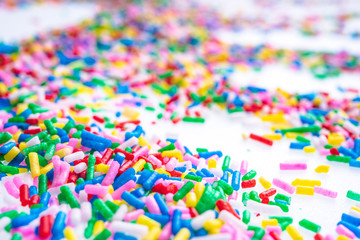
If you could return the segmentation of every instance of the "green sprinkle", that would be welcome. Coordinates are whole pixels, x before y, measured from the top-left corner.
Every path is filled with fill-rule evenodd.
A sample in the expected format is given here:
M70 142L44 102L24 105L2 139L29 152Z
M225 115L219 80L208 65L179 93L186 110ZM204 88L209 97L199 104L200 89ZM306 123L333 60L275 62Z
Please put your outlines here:
M20 233L16 233L12 236L11 240L21 240L22 239L22 235Z
M0 144L6 143L7 142L12 139L12 135L10 133L6 132L7 133L0 133Z
M351 157L345 156L333 155L329 155L325 158L327 158L327 160L332 161L345 163L349 163L351 159Z
M255 191L251 191L249 194L249 198L252 200L260 203L261 201L261 200L257 192Z
M250 197L249 193L245 192L243 192L242 197L242 202L244 205L245 207L247 205L247 201L251 198Z
M220 181L216 181L213 183L213 187L216 188L218 186L226 193L224 194L231 195L233 192L233 187L226 182L222 180L218 180Z
M244 210L242 214L242 221L246 224L248 224L250 222L251 216L251 212L248 210Z
M187 116L183 118L184 123L185 122L200 123L204 123L205 121L205 119L204 118L196 117L189 117Z
M175 149L176 148L174 144L172 143L158 150L158 152L170 151Z
M229 156L225 156L222 167L222 170L225 171L227 169L229 169L230 165L231 158Z
M191 181L186 182L178 191L177 191L173 197L174 202L175 201L178 201L184 198L186 195L187 194L194 188L194 183Z
M281 131L282 133L286 133L290 132L297 133L314 132L318 132L322 129L318 126L314 125L313 126L309 126L294 128L282 129Z
M46 151L44 156L47 161L50 161L52 158L55 152L56 146L55 144L51 144L46 150Z
M183 178L186 179L193 180L194 181L201 182L202 180L203 179L199 176L190 174L188 174Z
M252 239L256 240L260 240L264 237L265 233L265 230L263 228L255 226L251 226L249 225L247 230L252 231L254 231L254 235L253 235Z
M279 200L284 201L289 205L290 205L291 199L291 197L290 197L279 193L275 195L274 200Z
M152 171L154 171L152 164L148 163L145 163L144 168L145 169Z
M196 150L198 153L203 152L208 152L208 149L204 148L196 148Z
M114 214L110 208L100 199L96 199L93 203L93 205L98 212L107 220L110 221L112 218Z
M41 174L38 179L38 189L39 195L40 197L43 193L47 192L47 176L45 174Z
M302 136L298 136L297 135L296 140L300 142L310 143L310 140Z
M46 127L46 128L50 134L51 135L57 135L57 130L54 126L52 122L48 119L44 121L44 123Z
M145 107L146 110L151 111L155 111L155 108L154 107L150 107L149 106Z
M86 228L85 227L84 236L87 240L88 239L92 236L93 232L94 226L97 220L96 218L91 218L88 222L88 224Z
M61 186L60 189L61 192L65 198L65 201L69 204L71 208L80 208L80 205L78 201L68 186L64 185L65 186Z
M6 165L2 165L1 163L0 168L0 173L4 173L12 175L19 174L19 169L16 167Z
M318 225L306 219L302 219L299 223L300 226L310 231L317 233L321 230L321 226Z
M242 181L244 181L252 179L256 176L257 172L254 170L252 170L248 172L242 177Z
M94 238L94 240L105 240L109 238L112 234L111 231L105 228L105 229Z
M357 193L353 191L349 190L348 191L346 197L348 198L356 201L360 201L360 193Z

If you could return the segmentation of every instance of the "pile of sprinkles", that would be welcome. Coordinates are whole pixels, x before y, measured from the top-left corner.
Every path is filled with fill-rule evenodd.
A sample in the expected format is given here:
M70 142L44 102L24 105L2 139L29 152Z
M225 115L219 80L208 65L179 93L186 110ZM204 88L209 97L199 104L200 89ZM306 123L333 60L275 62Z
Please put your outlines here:
M259 117L262 121L272 123L270 134L251 133L243 138L270 146L285 137L291 139L290 149L307 153L317 152L328 160L345 164L352 168L360 168L360 98L358 89L342 89L342 98L334 98L328 92L289 93L281 89L272 91L254 86L238 86L230 80L234 71L260 70L262 66L277 62L295 69L306 68L320 79L346 73L360 73L359 57L345 52L332 53L275 49L270 46L246 46L226 44L217 39L213 31L229 25L215 11L194 4L180 7L161 1L146 1L139 3L127 3L119 9L100 12L94 19L66 29L38 35L17 45L0 44L0 176L5 205L0 208L0 236L11 240L30 239L147 239L203 240L242 239L282 239L285 231L293 239L303 239L302 231L311 231L315 240L348 239L360 238L360 206L354 206L340 217L336 227L337 238L321 231L321 226L309 219L303 219L296 224L288 213L291 206L291 199L303 195L337 198L336 189L325 188L319 180L297 178L288 183L278 176L268 179L257 175L256 169L248 169L248 162L244 160L235 168L231 157L221 151L187 146L175 138L148 138L139 117L143 110L155 112L156 118L171 121L174 125L181 121L199 124L206 122L206 110L220 108L231 114ZM279 165L280 171L307 171L307 164L303 162L284 162ZM346 196L351 201L360 202L360 192L349 190ZM329 171L330 165L319 165L314 172L324 174ZM151 100L155 96L160 104Z

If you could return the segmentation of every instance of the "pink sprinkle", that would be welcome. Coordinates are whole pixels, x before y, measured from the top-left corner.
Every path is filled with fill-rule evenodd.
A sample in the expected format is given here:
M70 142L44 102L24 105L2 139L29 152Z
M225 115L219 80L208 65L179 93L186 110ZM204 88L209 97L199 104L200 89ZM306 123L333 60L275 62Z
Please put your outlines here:
M181 151L181 152L183 156L186 151L184 147L183 147L179 141L176 141L174 144L177 149Z
M244 160L241 162L240 171L240 172L242 176L246 174L247 172L248 165L248 161Z
M282 231L280 226L266 226L266 231L267 233L274 232L278 235L280 236Z
M150 195L146 198L145 203L150 213L158 214L161 215L161 212L157 203L153 196Z
M177 165L178 160L174 157L170 158L170 159L165 166L166 170L169 171L173 171L175 167L176 163Z
M280 170L306 170L307 168L307 164L305 163L280 163Z
M162 163L159 159L152 155L149 155L148 159L154 164L156 165L156 168L160 168L162 165Z
M101 184L104 186L108 186L108 185L112 184L118 172L120 165L117 161L112 161L112 162L106 175Z
M171 228L171 221L167 223L162 230L159 236L158 237L159 240L165 240L170 239L171 233L172 235Z
M293 194L295 192L296 188L293 186L277 178L274 178L272 183L276 186L291 194Z
M318 194L332 198L336 198L338 193L324 188L318 186L314 186L314 192Z
M87 194L95 195L99 196L103 196L107 194L109 189L109 187L107 186L103 186L98 184L94 185L91 185L89 184L85 186L85 189L84 189Z
M355 234L343 225L341 224L337 226L336 231L339 235L343 235L349 238L353 239L355 238Z
M144 213L145 213L143 209L139 209L128 213L124 216L124 221L128 222L130 221L137 220L140 215L144 215Z
M169 193L165 195L165 198L166 202L170 203L173 202L173 198L174 194L170 193Z
M134 153L134 160L138 159L140 157L148 154L149 152L149 148L146 144L145 146L141 147L139 150Z
M122 186L120 187L112 193L112 196L114 200L120 200L121 198L121 196L124 191L128 191L135 187L136 185L136 183L132 180L129 181Z
M13 126L5 128L6 129L3 129L4 132L8 132L14 135L18 130L18 127L14 125Z
M19 177L14 177L13 180L14 183L17 188L19 188L23 183L22 179Z
M329 149L328 149L323 148L319 150L319 154L322 156L326 156L331 154Z
M75 149L79 141L79 139L75 138L70 138L69 143L66 145L69 146Z
M191 154L185 154L185 156L183 158L184 161L189 161L193 164L197 166L198 166L199 162L199 159L195 157L190 155Z

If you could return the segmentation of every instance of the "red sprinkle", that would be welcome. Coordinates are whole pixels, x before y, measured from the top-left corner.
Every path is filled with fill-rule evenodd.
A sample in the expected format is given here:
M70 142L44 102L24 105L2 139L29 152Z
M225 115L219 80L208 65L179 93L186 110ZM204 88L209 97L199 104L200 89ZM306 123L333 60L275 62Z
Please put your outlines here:
M257 135L251 133L249 137L254 140L258 141L267 145L271 146L273 145L273 141Z

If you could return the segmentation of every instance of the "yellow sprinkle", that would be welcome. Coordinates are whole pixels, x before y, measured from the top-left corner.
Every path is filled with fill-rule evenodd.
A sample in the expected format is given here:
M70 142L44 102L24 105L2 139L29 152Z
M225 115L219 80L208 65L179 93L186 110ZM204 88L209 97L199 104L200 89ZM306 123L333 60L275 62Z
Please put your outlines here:
M351 240L351 238L349 238L343 235L339 235L337 238L337 240Z
M40 175L40 170L38 154L36 152L33 152L29 153L29 155L30 169L32 178L34 178Z
M59 150L54 153L54 155L56 155L60 157L61 158L62 158L70 154L71 154L72 150L68 147L66 147L64 148Z
M293 240L303 240L303 238L299 231L292 225L289 225L286 229L286 230L290 236Z
M186 196L186 206L189 207L195 207L197 203L197 198L195 193L193 192L189 192Z
M295 137L299 135L296 133L286 132L288 133L285 133L286 138L291 139L297 138Z
M341 143L345 141L345 137L343 135L335 134L329 134L328 139L328 144L337 146L341 145Z
M156 221L144 215L140 215L138 218L136 223L139 224L144 225L149 227L149 229L155 228L159 228L161 227L160 223L159 223Z
M356 206L353 206L350 208L360 213L360 208Z
M211 168L216 168L216 160L214 159L209 159L208 162L208 166L209 170Z
M322 165L318 166L315 170L315 172L320 173L327 173L329 171L330 167L331 166L325 165Z
M307 195L314 195L314 188L305 186L297 186L296 189L296 194Z
M274 133L276 134L267 134L263 135L263 137L271 140L280 140L282 139L282 135L280 134Z
M271 188L272 184L263 177L261 176L259 179L260 184L266 189L267 189Z
M261 117L262 121L264 121L276 123L286 123L286 121L284 117L283 113L278 113L274 114L269 114Z
M95 222L93 230L93 235L96 236L100 233L105 229L105 223L101 220L99 220Z
M16 141L17 143L18 141L18 139L21 133L21 131L17 131L19 132L16 132L16 134L14 134L12 139Z
M66 227L64 231L65 238L68 240L76 240L77 238L74 231L71 227Z
M151 146L147 140L142 136L141 136L138 138L139 142L138 144L141 146L143 146L147 145L149 148L150 151L151 147Z
M154 240L158 239L159 236L161 232L161 227L158 226L156 227L151 228L149 232L148 232L144 238L144 239L149 240Z
M46 127L44 123L40 123L43 121L39 121L39 122L38 126L42 129L44 129L42 130L46 129Z
M108 193L111 194L114 192L114 189L112 185L109 185L109 189ZM115 201L115 200L114 199L114 201Z
M291 128L292 126L288 124L275 124L271 126L271 131L274 131L278 129L280 130L288 128Z
M0 83L0 95L4 95L7 91L7 88L5 84L4 83Z
M51 140L57 139L60 138L58 135L53 135L52 137L51 135Z
M129 107L125 107L122 115L127 118L131 120L137 120L140 114L140 112L139 112L134 109Z
M76 116L75 118L74 116L74 121L81 123L89 123L90 119L90 117L86 116Z
M241 134L243 139L245 140L249 139L249 136L247 134L243 133Z
M25 168L19 168L19 173L24 173L29 171Z
M54 127L61 128L62 128L66 125L64 123L56 122L58 123L53 123ZM60 113L61 113L61 112L60 111Z
M26 148L27 148L27 146L25 142L21 142L19 145L19 148L21 152Z
M155 171L161 174L166 174L170 176L171 176L170 173L167 172L165 168L166 167L162 167L155 170Z
M8 153L4 155L4 159L8 162L12 161L20 152L20 150L16 147L14 146Z
M173 239L174 240L187 240L189 239L191 235L190 231L186 228L182 228Z
M221 226L222 228L223 223L224 222L219 219L212 219L205 221L203 225L204 229L208 231L211 234L215 234L219 233Z
M102 163L101 164L95 165L95 172L107 173L109 169L110 166L108 165L106 165Z
M135 168L135 173L137 173L137 172L142 170L143 169L145 164L146 164L146 161L143 159L141 159L137 161L133 166L134 170Z
M304 152L307 153L312 153L316 151L315 147L311 146L308 146L304 147Z
M197 183L196 183L194 187L194 191L196 195L196 198L199 200L201 197L205 189L205 185L203 183L199 182Z
M304 186L308 187L321 186L321 181L317 180L301 179L295 179L291 184L294 186Z
M121 205L123 200L113 200L112 202L117 205L120 206Z
M41 167L40 174L44 174L44 175L50 171L52 168L53 170L53 163L49 163L49 164L42 168Z
M261 224L263 228L266 228L268 226L277 226L278 224L278 223L277 219L264 219L263 221L262 219L262 224Z
M177 149L173 149L175 150L165 151L162 152L162 157L169 157L169 158L173 157L177 158L181 163L183 160L183 159L181 151Z

